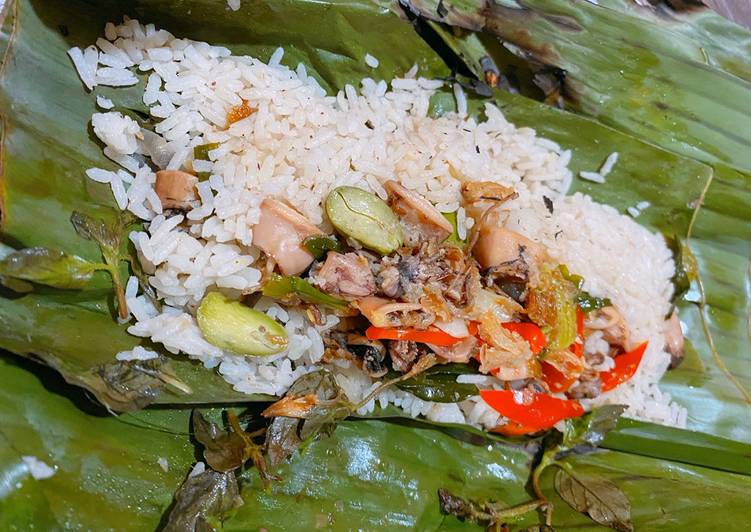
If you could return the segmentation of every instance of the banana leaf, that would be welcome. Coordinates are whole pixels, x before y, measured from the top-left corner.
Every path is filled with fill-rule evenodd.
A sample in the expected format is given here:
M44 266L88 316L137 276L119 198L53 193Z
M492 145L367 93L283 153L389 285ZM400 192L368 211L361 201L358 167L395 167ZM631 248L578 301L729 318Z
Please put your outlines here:
M1 397L4 407L0 412L0 487L0 526L3 530L56 529L105 530L153 530L164 524L173 494L195 462L195 450L188 437L190 410L154 409L113 417L43 366L6 356L0 358ZM308 530L318 528L334 530L481 530L477 526L440 513L436 492L442 486L468 497L520 503L530 499L524 488L532 455L524 448L480 439L475 443L459 440L436 429L373 420L344 422L332 438L315 442L301 455L279 469L283 480L264 491L254 470L243 473L243 506L222 526L226 530ZM636 529L675 530L687 527L733 527L748 504L751 477L612 451L600 451L567 459L577 472L601 475L619 484L633 502L632 518ZM571 509L554 494L552 474L544 474L543 487L555 504L553 524L560 531L598 529L592 521ZM20 457L34 456L57 468L55 475L46 480L34 480ZM520 526L536 524L536 516L530 515ZM159 466L159 459L166 459L167 471Z

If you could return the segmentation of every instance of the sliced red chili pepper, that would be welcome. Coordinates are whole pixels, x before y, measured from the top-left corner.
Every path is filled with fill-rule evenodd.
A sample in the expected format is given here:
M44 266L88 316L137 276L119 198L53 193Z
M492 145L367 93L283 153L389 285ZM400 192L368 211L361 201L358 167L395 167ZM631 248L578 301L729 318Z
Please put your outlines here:
M599 373L602 393L608 391L631 378L637 370L647 347L649 342L645 341L634 349L616 356L614 359L615 363L613 369Z
M508 322L501 325L508 330L516 333L523 337L528 343L533 354L537 355L546 347L546 339L544 334L540 328L536 324L527 322Z
M480 395L485 402L495 410L508 419L522 425L539 430L550 428L560 420L579 416L584 413L584 409L578 401L557 398L547 394L526 394L509 390L481 390ZM517 395L522 395L526 402L517 402Z
M412 328L384 328L371 326L366 329L366 337L372 340L406 340L424 343L428 343L440 346L450 346L460 342L465 339L455 337L448 334L435 327L430 327L424 330ZM470 322L468 325L469 336L473 336L477 334L478 328L476 323Z
M543 361L542 366L543 379L551 391L555 393L564 392L570 389L579 377L579 375L566 375L550 364ZM568 348L579 358L583 358L583 347L584 315L580 308L577 307L577 340Z

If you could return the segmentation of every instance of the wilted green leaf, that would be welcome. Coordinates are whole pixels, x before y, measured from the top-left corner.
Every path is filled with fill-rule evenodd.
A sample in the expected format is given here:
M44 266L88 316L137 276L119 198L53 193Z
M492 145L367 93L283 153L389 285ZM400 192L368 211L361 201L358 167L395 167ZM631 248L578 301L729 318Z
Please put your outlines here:
M696 281L698 270L696 260L686 242L678 236L666 239L672 253L675 266L675 272L671 280L674 288L672 299L674 305L683 299L688 296L692 283Z
M168 360L161 357L153 359L139 360L115 361L97 366L88 374L81 376L81 379L97 393L97 397L109 408L118 411L131 411L140 409L152 403L163 393L165 385L169 384L185 393L189 393L190 389L173 375Z
M204 446L203 455L206 462L214 471L229 472L239 468L251 457L245 441L239 434L233 431L224 431L214 423L206 420L198 410L194 410L192 416L194 434L197 441Z
M263 286L262 292L265 296L285 301L294 300L294 298L298 298L308 303L325 306L335 309L342 309L347 308L348 304L346 301L340 298L326 294L305 280L297 276L283 276L276 274L272 274L268 281Z
M272 421L267 429L266 434L265 446L270 466L275 467L287 458L293 455L296 450L301 446L302 442L298 433L301 424L301 420L295 418L281 417L276 417Z
M246 433L241 426L238 417L232 409L227 411L227 416L231 429L227 431L222 430L215 424L206 420L198 410L193 410L192 417L194 434L198 442L204 446L203 454L206 461L212 469L222 472L229 472L241 468L247 461L252 461L265 485L274 480L280 479L267 471L266 462L261 446L254 442L251 434Z
M303 242L304 247L318 260L324 259L328 251L341 251L342 247L340 242L333 235L314 235L306 238Z
M169 515L168 521L164 528L164 532L206 532L215 530L215 525L219 525L231 516L232 511L243 505L235 475L227 472L223 473L211 470L207 470L201 473L191 476L186 479L175 494L175 504Z
M57 288L68 289L79 289L85 287L96 270L106 269L106 265L90 262L78 256L67 254L61 251L42 247L20 249L4 257L0 262L0 277L37 283Z
M597 446L603 441L605 437L610 431L614 430L620 417L627 408L622 405L604 405L595 409L581 417L566 420L563 436L562 447L572 449L578 446L583 445Z
M397 383L395 387L411 393L424 400L429 401L455 403L463 400L478 393L477 385L465 383L456 383L457 376L465 374L479 374L477 368L468 364L447 364L434 366L411 378ZM398 376L394 371L385 378L392 378Z
M600 524L620 531L631 532L634 528L631 522L631 506L627 496L614 484L606 479L576 474L560 468L556 473L555 480L555 488L558 494L571 506L578 511L587 514L595 521Z
M354 408L329 371L322 369L302 376L296 380L282 399L265 410L263 415L273 419L267 431L266 448L272 465L276 465L293 454L297 449L321 435L330 436L334 431L337 425L351 414ZM297 398L306 399L303 404Z
M124 260L131 262L129 255L121 252L121 242L128 227L134 225L138 220L129 212L118 212L114 222L109 223L102 219L93 217L74 210L70 220L78 235L85 239L93 241L97 243L112 279L115 291L119 319L124 320L128 318L128 312L120 270L120 262Z

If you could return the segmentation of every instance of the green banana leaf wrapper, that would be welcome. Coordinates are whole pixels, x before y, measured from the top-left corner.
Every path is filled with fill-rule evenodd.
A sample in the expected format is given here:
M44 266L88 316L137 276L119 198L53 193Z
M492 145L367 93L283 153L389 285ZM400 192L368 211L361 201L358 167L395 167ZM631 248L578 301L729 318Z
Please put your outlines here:
M523 96L494 90L491 97L509 119L574 150L572 171L596 170L613 150L621 156L605 185L577 182L574 188L623 210L645 199L652 204L638 220L647 226L685 239L697 263L703 294L695 281L680 309L692 349L683 365L660 384L689 409L688 432L624 420L603 444L610 449L568 459L617 481L632 500L634 525L656 530L734 525L733 509L748 506L751 445L751 407L746 390L751 385L748 276L751 235L751 185L746 134L750 44L748 32L700 11L685 13L641 9L627 2L504 2L477 21L477 4L448 3L447 15L429 3L410 2L410 9L441 24L418 21L419 35L398 6L368 2L244 1L239 12L227 11L224 2L163 0L121 2L10 0L3 10L0 55L2 242L14 247L49 246L99 262L99 248L78 236L68 221L73 210L110 219L115 213L109 188L86 179L84 170L93 166L112 168L88 126L97 93L112 98L119 108L144 112L139 86L129 89L98 88L88 95L66 55L67 48L92 44L105 24L126 14L168 29L172 33L229 47L235 53L268 58L277 46L285 46L284 64L303 63L328 91L368 76L390 79L419 63L423 75L449 77L457 65L483 79L480 59L488 54L502 68L509 64L531 81L542 63L567 71L576 97L564 97L566 112ZM2 436L0 523L6 528L155 529L172 503L172 496L196 458L188 433L189 406L247 403L271 398L237 393L218 376L192 361L166 354L170 373L186 387L163 386L154 400L160 407L112 418L46 371L4 356L0 371L4 385ZM224 527L241 529L280 528L382 529L415 528L427 530L472 527L440 513L435 490L445 486L477 499L491 498L512 504L529 500L525 488L531 457L524 449L469 431L391 421L346 421L331 439L319 441L281 470L285 481L265 492L252 474L243 485L245 504ZM111 388L101 374L117 353L140 343L115 321L110 277L98 273L86 289L76 291L39 288L29 294L0 293L0 348L50 365L69 382L90 391L99 402L121 412L140 405ZM33 481L19 459L25 455L46 457L60 468L50 480ZM586 529L597 526L556 499L556 529ZM555 63L530 54L511 55L498 39L524 50L554 50ZM452 108L454 100L446 93L433 102L436 114ZM638 58L624 77L620 62L626 54ZM363 64L366 52L380 58L376 71ZM159 457L168 459L168 472L156 465ZM541 91L531 86L523 94L540 97ZM476 113L482 99L472 98L471 109ZM552 494L550 474L543 479Z
M0 485L0 527L4 530L157 530L173 502L172 497L197 458L188 437L190 411L175 409L150 409L114 417L94 407L78 389L68 386L52 372L6 356L0 359L0 376L6 384L0 391L3 408L0 413ZM512 446L480 438L462 439L434 429L377 420L344 421L333 437L312 443L305 454L282 466L278 472L284 479L265 491L253 469L242 475L244 504L224 525L223 530L482 530L439 511L436 490L445 487L471 497L499 500L511 505L530 499L525 490L531 456L523 446ZM615 481L632 500L632 520L636 530L733 529L747 508L751 480L749 476L613 451L603 450L566 459L578 470ZM601 530L587 517L572 511L561 499L553 497L556 530ZM50 479L35 481L20 457L29 455L57 464L57 472ZM543 489L553 496L552 474L543 477ZM537 522L534 515L519 524L520 530ZM158 463L166 459L166 472Z

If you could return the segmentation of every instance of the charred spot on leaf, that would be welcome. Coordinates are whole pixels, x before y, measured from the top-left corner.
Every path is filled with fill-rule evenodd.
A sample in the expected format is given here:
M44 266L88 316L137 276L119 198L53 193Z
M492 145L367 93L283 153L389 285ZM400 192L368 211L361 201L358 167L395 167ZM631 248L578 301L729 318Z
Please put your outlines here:
M498 86L499 79L500 75L500 71L493 59L490 56L486 55L479 59L480 65L484 73L485 82L491 87L495 87Z
M448 13L448 9L446 9L445 5L444 7L443 0L439 0L439 1L436 8L436 12L440 18L444 18Z
M165 385L165 378L168 374L168 362L161 358L146 360L117 361L95 367L89 377L83 377L99 400L108 407L116 411L131 411L140 409L154 402L163 392Z
M526 28L521 28L513 31L510 38L506 40L522 50L529 56L533 58L541 64L552 66L556 66L561 63L562 57L552 44L547 42L541 43L534 41L531 32ZM502 22L496 22L497 25ZM498 34L503 36L503 33Z
M544 195L543 196L543 201L547 210L548 210L550 214L554 214L554 205L552 200L548 197Z
M669 11L678 12L685 12L694 13L704 11L710 11L710 9L702 0L633 0L638 6L647 6L655 9L658 14L670 15Z
M438 489L438 494L441 511L446 514L455 516L461 519L471 515L469 503L460 497L454 495L445 488Z
M485 25L486 10L485 6L475 10L466 10L456 9L450 2L444 3L444 0L440 0L434 10L422 2L417 2L409 0L399 0L399 4L409 18L422 16L426 18L440 22L444 22L451 24L452 28L458 27L476 31L482 30Z
M243 504L236 477L233 473L223 473L211 470L206 470L200 474L189 476L175 493L175 503L168 517L164 532L206 531L215 530L211 523L222 523L230 517L233 511Z
M545 67L535 73L533 79L534 83L543 91L545 103L554 107L562 109L564 105L565 93L566 71L555 67Z

